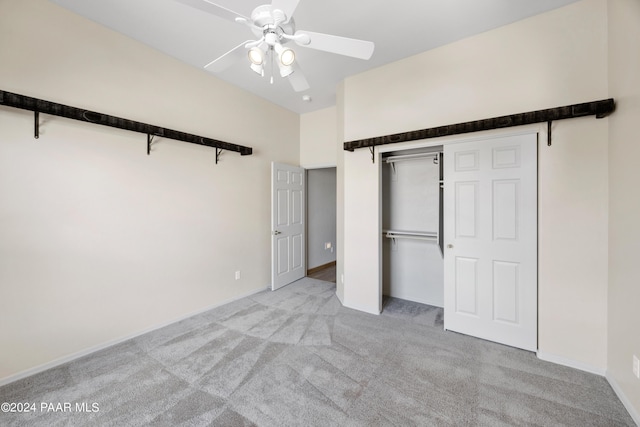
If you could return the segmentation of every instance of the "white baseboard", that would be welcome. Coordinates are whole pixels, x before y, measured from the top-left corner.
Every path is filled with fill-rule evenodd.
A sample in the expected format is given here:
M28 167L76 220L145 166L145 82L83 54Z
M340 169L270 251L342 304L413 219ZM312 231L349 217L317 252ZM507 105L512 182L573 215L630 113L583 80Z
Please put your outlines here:
M539 351L537 351L537 357L542 360L565 366L569 367L604 377L606 372L605 368L600 368L596 367L580 362L560 356L555 355Z
M54 360L17 373L4 378L0 379L0 387L47 370L75 360L90 354L107 348L156 330L170 325L221 306L261 292L270 287L270 284L268 287L256 289L247 293L221 302L171 320L132 334L102 343L74 353L55 359Z
M559 356L537 351L537 357L542 360L554 363L573 368L601 376L605 377L635 423L640 427L640 415L631 403L613 377L608 371L579 362Z
M635 409L626 395L613 377L607 370L605 377L618 397L625 407L629 413L634 422L640 427L640 413Z

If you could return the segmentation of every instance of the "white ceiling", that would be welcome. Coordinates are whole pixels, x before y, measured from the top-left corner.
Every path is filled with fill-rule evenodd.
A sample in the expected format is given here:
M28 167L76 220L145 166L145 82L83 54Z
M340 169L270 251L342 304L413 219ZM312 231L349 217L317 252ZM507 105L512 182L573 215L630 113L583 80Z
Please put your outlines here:
M274 85L249 69L248 62L240 62L215 76L297 113L304 113L335 105L335 88L343 78L404 58L577 1L570 0L302 0L294 14L297 29L373 41L376 46L372 59L365 61L305 48L293 45L298 63L312 88L302 93L295 93L286 80L276 75ZM246 40L255 38L249 28L214 16L172 0L51 0L61 6L139 41L195 67L201 67ZM246 16L258 5L264 4L266 0L208 0ZM302 95L310 95L312 102L302 101Z

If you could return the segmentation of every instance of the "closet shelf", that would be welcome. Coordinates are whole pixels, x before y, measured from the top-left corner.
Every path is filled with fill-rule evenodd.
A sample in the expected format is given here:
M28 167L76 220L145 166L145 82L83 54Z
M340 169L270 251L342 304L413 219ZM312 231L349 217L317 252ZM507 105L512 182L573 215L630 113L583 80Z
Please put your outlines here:
M438 233L439 232L419 231L390 230L382 230L383 234L388 238L395 239L406 239L425 240L439 242Z

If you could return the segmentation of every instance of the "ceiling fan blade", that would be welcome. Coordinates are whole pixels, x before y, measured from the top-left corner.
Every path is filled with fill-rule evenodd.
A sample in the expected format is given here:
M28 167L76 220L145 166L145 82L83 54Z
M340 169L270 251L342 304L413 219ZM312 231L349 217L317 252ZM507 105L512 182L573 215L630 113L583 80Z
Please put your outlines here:
M298 5L300 0L272 0L272 8L281 10L285 13L286 17L286 23L290 20L296 9Z
M184 4L203 11L214 15L237 23L236 18L239 18L243 20L243 22L250 22L250 19L238 13L223 7L207 0L174 0L180 3Z
M293 39L298 45L314 49L352 57L367 60L372 56L375 46L373 42L314 32L301 30L296 32Z
M247 51L245 47L246 44L254 41L248 39L216 59L204 66L204 68L211 72L220 72L226 69L242 58L242 57L247 55Z
M294 72L287 77L291 85L295 92L302 92L309 89L310 86L297 62L293 62L295 63L292 65Z

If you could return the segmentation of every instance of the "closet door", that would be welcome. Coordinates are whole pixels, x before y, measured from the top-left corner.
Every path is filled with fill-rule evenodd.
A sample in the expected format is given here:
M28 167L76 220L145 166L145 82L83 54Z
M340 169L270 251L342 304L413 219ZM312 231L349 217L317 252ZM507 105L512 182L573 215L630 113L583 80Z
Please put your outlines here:
M537 135L531 134L444 145L444 233L445 329L454 331L528 350L537 350Z

